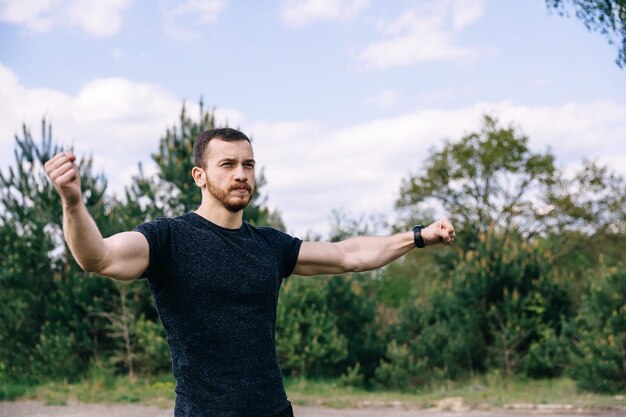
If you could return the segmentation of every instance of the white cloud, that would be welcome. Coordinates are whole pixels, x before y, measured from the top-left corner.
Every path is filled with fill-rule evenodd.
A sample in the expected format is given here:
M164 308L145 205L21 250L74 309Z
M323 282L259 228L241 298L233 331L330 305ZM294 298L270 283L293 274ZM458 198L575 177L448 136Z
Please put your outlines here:
M116 33L121 27L122 14L129 4L129 0L1 0L0 5L0 20L24 26L29 31L42 33L48 31L55 25L69 25L76 26L88 33L98 36L107 36Z
M455 0L450 3L453 27L456 31L462 29L478 21L483 15L486 4L486 0Z
M2 0L0 3L0 21L3 21L24 26L29 30L36 32L46 32L52 25L52 15L54 11L63 0Z
M188 0L178 4L173 5L172 12L177 15L182 16L192 16L203 22L214 22L227 5L227 0Z
M185 42L196 40L200 38L200 29L203 24L215 22L228 4L228 0L186 0L182 2L175 0L162 0L160 4L161 12L165 25L165 32L173 39Z
M280 7L280 16L285 23L292 26L303 26L311 23L317 20L349 20L356 16L369 5L369 0L285 0Z
M481 52L475 48L458 46L456 42L457 35L461 30L477 21L483 15L485 2L481 0L469 0L455 1L449 0L422 4L418 7L406 11L394 20L381 23L380 27L386 35L386 39L375 42L364 49L356 56L360 61L372 68L385 68L410 65L420 62L449 61L462 62L470 61L478 57Z
M397 103L398 97L398 92L394 90L388 89L370 97L366 101L367 103L375 106L382 109L386 109L391 107Z
M73 25L77 26L86 32L98 36L106 36L114 34L121 28L122 12L129 6L129 0L75 0L69 4L68 11L69 22Z
M21 130L22 122L32 129L34 137L38 141L40 123L43 116L52 124L55 140L66 146L74 146L77 153L82 155L93 154L97 170L103 170L109 179L111 189L120 192L130 182L130 173L136 173L136 164L142 160L145 166L150 166L150 154L158 149L159 139L164 135L166 128L175 125L183 102L163 88L153 84L135 82L122 78L105 78L93 80L82 87L76 95L68 95L56 90L23 87L12 71L0 64L0 167L6 167L12 160L13 135ZM241 124L244 118L239 111L231 109L219 109L216 113L216 120L221 124L226 118L231 125ZM186 103L190 115L198 114L198 105Z

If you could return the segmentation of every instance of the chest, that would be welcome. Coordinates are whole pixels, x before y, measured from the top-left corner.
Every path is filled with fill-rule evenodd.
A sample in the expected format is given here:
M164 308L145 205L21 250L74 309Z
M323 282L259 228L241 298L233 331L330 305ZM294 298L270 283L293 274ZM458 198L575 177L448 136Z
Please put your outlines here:
M175 291L186 299L200 298L204 300L228 301L238 304L254 304L260 301L273 300L277 297L280 284L279 258L268 242L254 237L222 236L217 234L208 233L192 239L186 236L173 236L168 267L169 282L176 287Z

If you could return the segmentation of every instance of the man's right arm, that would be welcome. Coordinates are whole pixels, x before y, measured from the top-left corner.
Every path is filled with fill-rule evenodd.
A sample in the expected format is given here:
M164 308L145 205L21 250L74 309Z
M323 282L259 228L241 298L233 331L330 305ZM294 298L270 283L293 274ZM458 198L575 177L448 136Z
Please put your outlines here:
M84 270L120 280L129 280L137 278L147 269L149 262L149 246L146 238L139 232L123 232L104 239L82 201L80 186L80 176L75 163L75 156L68 152L63 152L56 155L45 164L45 170L61 197L63 208L63 229L65 239L75 259Z

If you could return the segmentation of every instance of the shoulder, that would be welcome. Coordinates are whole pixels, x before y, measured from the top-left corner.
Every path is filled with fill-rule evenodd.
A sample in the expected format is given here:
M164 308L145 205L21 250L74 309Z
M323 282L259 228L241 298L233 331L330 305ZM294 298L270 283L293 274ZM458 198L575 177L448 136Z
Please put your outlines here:
M181 230L191 224L191 220L187 214L175 217L159 217L144 223L135 227L134 231L142 233L146 238L150 239L158 235L161 239L170 235L178 230Z
M191 213L187 213L182 215L173 217L168 217L162 216L146 222L137 227L140 227L146 225L154 226L159 227L170 227L184 224L188 224L193 222L193 217L189 214Z
M257 227L249 226L272 247L282 253L298 253L302 242L302 240L287 233L271 227Z
M298 239L285 232L268 226L264 226L256 227L246 223L247 227L249 227L252 232L258 234L271 238L284 239Z

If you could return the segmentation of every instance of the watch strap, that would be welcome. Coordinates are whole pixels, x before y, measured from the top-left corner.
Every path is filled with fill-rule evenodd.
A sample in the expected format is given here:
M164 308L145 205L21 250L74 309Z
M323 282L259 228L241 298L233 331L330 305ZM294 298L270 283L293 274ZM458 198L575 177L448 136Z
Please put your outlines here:
M423 238L421 234L421 230L425 227L422 225L416 225L412 228L413 232L413 235L415 244L417 248L423 248L426 246Z

